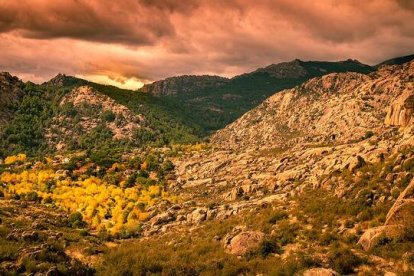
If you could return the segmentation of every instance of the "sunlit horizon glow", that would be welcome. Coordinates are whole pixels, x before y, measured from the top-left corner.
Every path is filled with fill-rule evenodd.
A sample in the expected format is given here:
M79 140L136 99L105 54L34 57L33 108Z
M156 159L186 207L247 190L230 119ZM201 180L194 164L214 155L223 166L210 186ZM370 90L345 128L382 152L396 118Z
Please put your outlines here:
M166 0L122 0L118 1L74 0L53 1L49 0L0 0L0 71L7 71L25 80L41 83L50 79L58 73L82 77L88 80L130 89L137 89L145 83L177 75L212 74L229 77L271 64L295 59L336 61L351 58L372 65L389 58L414 53L414 2L407 0L379 0L375 1L337 0L305 0L301 1L275 0L184 0L180 1Z

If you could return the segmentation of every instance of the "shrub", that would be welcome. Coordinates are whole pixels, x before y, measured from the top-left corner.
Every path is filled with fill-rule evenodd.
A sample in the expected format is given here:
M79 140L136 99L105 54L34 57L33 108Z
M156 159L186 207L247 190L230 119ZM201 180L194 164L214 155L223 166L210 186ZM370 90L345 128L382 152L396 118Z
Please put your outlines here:
M26 194L24 194L23 193L22 198L28 201L36 202L40 202L41 199L36 192L33 191Z
M81 229L79 233L81 236L88 236L89 234L89 232L85 229Z
M332 268L338 272L342 274L350 274L354 272L355 268L364 263L364 260L352 252L350 249L342 247L333 247L332 246L331 251L328 255L328 260Z
M364 134L364 139L368 139L372 137L374 134L374 132L370 131L366 131L365 136Z
M83 221L83 217L81 213L80 212L77 212L70 214L68 218L69 225L73 228L81 228L85 226L87 224Z
M101 115L101 119L106 122L113 122L116 118L115 112L114 114L111 110L106 110L104 111L103 111Z
M258 253L263 257L265 257L271 254L276 253L280 253L280 249L276 243L275 241L269 240L265 240L260 243Z
M288 216L287 212L283 211L280 211L272 215L270 219L269 218L268 223L272 224L276 224L278 221L288 218Z

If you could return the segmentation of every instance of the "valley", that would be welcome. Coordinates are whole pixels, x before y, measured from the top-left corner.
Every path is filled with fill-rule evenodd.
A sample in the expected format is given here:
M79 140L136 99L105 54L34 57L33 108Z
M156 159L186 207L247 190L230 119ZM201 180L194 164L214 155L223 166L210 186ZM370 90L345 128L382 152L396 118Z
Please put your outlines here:
M339 62L307 62L296 60L267 67L229 79L216 77L194 76L177 77L147 85L139 91L124 90L62 75L40 85L21 81L3 73L0 84L0 93L6 93L13 105L1 102L0 154L2 158L0 169L0 274L93 275L358 275L411 275L414 271L413 199L414 175L414 137L413 133L414 61L396 58L376 67L350 60Z

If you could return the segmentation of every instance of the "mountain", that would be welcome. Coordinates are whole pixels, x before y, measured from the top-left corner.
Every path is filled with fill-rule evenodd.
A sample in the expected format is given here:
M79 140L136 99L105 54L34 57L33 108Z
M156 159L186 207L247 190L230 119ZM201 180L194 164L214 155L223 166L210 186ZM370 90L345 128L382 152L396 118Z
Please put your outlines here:
M197 91L209 88L215 88L219 87L229 81L229 79L216 76L207 76L209 75L202 76L186 75L184 76L167 78L167 79L144 85L140 90L142 92L151 94L155 96L168 96L187 93L193 93Z
M245 266L248 272L275 275L292 275L298 273L337 275L330 268L341 274L362 273L380 267L376 273L412 271L413 263L407 259L412 249L412 219L414 176L414 100L414 61L402 65L384 66L368 75L352 72L330 74L311 79L296 87L278 92L231 124L213 135L207 149L174 158L176 177L168 182L168 189L183 199L184 203L159 207L159 213L143 226L146 239L135 244L137 248L170 242L172 246L158 247L157 254L172 256L177 245L193 249L203 248L203 252L219 262L236 255L241 261L235 267ZM123 254L132 260L150 252L140 253L129 245L121 246ZM260 268L249 267L247 260L264 258ZM193 269L202 269L198 257L192 257ZM126 271L112 262L112 267L105 267L110 271ZM186 229L192 234L188 241L182 236ZM174 263L164 263L154 255L164 268ZM221 270L210 264L206 269ZM268 261L272 268L263 267Z
M157 96L88 83L65 87L59 83L38 86L31 84L24 85L25 96L2 138L1 150L16 146L12 142L23 141L37 147L38 129L59 137L58 142L73 137L81 150L42 153L29 157L23 154L8 156L0 166L0 274L17 273L125 275L357 275L411 275L414 271L413 251L414 165L414 61L398 65L385 65L370 73L347 72L331 73L309 79L294 87L277 92L233 122L211 136L209 142L179 145L150 143L144 148L130 140L128 129L147 130L141 137L171 137L161 131L177 130L181 118L176 109L168 109L163 101L177 96ZM263 76L302 78L306 71L286 70L286 64L259 70L244 77ZM165 126L159 114L164 114L169 121ZM113 137L120 133L122 143ZM175 129L167 124L175 121Z
M21 101L24 95L23 89L24 83L16 77L11 76L8 72L2 72L0 75L0 125L2 125L12 118L17 106Z
M382 62L374 66L377 68L378 68L384 65L400 65L409 62L414 59L414 53L413 55L409 55L400 57L393 58Z
M77 78L60 74L39 86L29 82L25 84L6 72L1 76L0 91L2 93L1 102L4 106L1 115L3 127L0 133L1 142L0 155L6 155L21 153L36 155L58 150L101 149L115 150L119 148L140 147L149 144L165 145L171 143L192 142L197 140L195 129L180 121L180 117L173 111L167 110L159 104L157 98L147 94L121 89L111 86L102 85Z
M185 120L198 127L200 136L205 136L219 129L232 122L246 112L259 104L268 97L276 92L287 88L291 88L311 78L334 72L357 72L366 74L376 70L355 60L349 60L337 62L327 62L292 60L294 61L275 64L229 79L212 76L185 76L170 78L147 85L139 90L159 97L166 108L180 111Z

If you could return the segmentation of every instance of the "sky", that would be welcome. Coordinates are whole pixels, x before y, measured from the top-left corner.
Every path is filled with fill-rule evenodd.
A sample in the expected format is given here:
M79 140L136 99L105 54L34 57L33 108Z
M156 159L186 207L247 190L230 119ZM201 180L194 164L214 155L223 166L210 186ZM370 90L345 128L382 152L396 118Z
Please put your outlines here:
M23 79L39 83L48 80L60 72L94 81L131 89L136 89L146 83L172 76L187 74L212 74L230 77L275 63L296 59L337 61L352 58L368 64L375 64L386 59L414 53L414 1L409 0L242 0L36 0L0 0L0 71L7 71Z

